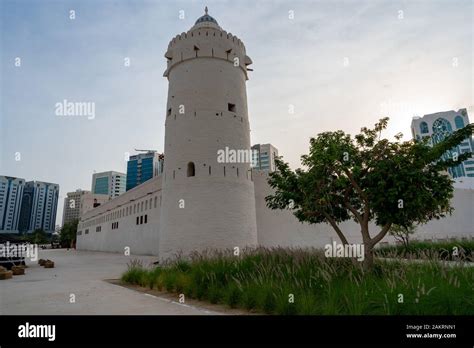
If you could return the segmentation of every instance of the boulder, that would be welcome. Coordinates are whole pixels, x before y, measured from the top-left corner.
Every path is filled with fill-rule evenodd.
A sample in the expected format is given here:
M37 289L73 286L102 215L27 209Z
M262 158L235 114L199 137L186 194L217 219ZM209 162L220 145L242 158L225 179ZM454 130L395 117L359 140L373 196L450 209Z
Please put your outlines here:
M4 272L0 272L0 280L3 280L12 278L13 272L11 271L2 271Z
M11 270L14 276L15 275L23 275L25 274L25 270L24 267L20 266L13 266Z
M44 268L54 268L54 262L50 260L46 260L44 264Z

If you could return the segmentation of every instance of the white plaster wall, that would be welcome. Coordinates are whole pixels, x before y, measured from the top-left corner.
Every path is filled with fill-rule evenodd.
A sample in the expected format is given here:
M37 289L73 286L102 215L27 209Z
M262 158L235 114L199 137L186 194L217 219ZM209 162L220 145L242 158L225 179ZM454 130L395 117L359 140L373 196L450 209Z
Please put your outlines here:
M210 248L230 248L256 245L257 241L254 189L250 173L250 163L217 163L217 152L226 148L237 150L250 150L250 131L247 108L245 50L240 40L217 29L196 28L173 39L166 56L172 58L165 73L169 80L165 140L165 159L163 179L163 203L161 215L160 246L159 256L165 258L179 252L188 253L192 251ZM189 162L195 163L195 177L187 177L187 167ZM228 103L235 104L236 112L228 110ZM239 57L239 66L234 66L233 57ZM180 200L184 201L184 208L180 208ZM180 113L180 107L184 109L184 113Z
M294 215L288 210L271 210L267 208L264 198L273 192L267 182L268 175L264 172L255 172L254 175L258 238L259 245L270 247L278 246L287 247L314 247L321 248L334 240L340 242L335 232L329 224L316 224L312 225L300 223ZM427 224L418 226L414 239L421 240L427 239L434 240L441 240L449 238L474 238L474 190L455 189L452 205L455 209L452 215L440 220L433 220ZM362 243L359 226L355 222L350 221L339 224L350 243ZM370 224L371 235L374 236L378 230L377 226ZM387 235L381 242L394 243L394 239Z
M161 177L156 177L143 184L85 213L80 222L78 228L77 243L76 247L80 250L90 250L116 252L124 253L124 247L130 247L130 254L158 255L161 190ZM147 223L136 225L136 218L147 214ZM112 230L112 224L118 221L118 228ZM96 232L96 226L101 226L101 232ZM89 233L85 234L87 228Z

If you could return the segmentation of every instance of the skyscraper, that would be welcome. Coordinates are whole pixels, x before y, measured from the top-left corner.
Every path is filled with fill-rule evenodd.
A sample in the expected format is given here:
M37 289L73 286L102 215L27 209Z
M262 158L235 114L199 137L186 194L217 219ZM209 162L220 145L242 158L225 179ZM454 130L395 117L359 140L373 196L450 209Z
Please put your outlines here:
M127 164L127 172L126 189L127 191L158 175L159 175L163 172L163 168L164 156L160 154L155 151L148 151L148 152L141 154L130 156L129 160Z
M17 233L20 216L21 205L25 183L24 179L6 176L0 176L0 233Z
M457 111L448 111L435 113L413 118L411 125L412 134L415 139L420 140L426 137L430 137L429 144L432 145L437 144L450 134L470 123L466 109L461 109ZM449 168L448 171L452 178L455 179L466 177L474 178L474 158L472 157L457 166ZM474 146L472 137L463 141L460 145L444 154L443 158L452 158L458 155L469 152L474 152Z
M106 172L94 173L92 179L92 193L97 194L103 194L108 195L110 199L111 199L120 195L126 191L126 174L114 171L108 171Z
M36 181L29 181L31 182L26 182L22 201L19 228L19 232L32 232L37 229L41 229L48 233L53 233L55 230L55 226L59 193L59 185L51 183Z
M257 170L260 170L272 172L276 169L275 164L275 159L278 155L278 149L273 146L274 145L268 144L256 144L252 146L252 167Z

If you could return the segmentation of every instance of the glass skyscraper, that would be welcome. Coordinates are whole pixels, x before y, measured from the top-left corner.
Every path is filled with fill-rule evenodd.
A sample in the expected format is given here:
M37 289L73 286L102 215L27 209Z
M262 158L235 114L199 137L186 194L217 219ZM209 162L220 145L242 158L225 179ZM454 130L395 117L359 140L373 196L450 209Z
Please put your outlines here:
M270 144L256 144L252 146L252 165L253 169L258 170L267 171L271 172L276 170L275 163L275 159L278 155L278 149Z
M56 216L57 212L57 207L59 195L59 185L51 183L36 181L30 181L25 184L23 195L19 225L19 232L32 232L37 229L40 229L48 233L53 233L55 229Z
M127 191L149 180L155 176L161 175L163 171L164 156L154 151L150 151L146 153L130 156L129 160L127 164L127 176L126 189Z
M108 195L110 199L118 196L125 192L126 178L126 174L118 172L112 171L108 171L106 172L94 173L92 179L92 193L97 194Z
M6 233L4 232L14 233L18 232L18 227L22 200L25 183L24 179L6 176L0 176L0 231Z

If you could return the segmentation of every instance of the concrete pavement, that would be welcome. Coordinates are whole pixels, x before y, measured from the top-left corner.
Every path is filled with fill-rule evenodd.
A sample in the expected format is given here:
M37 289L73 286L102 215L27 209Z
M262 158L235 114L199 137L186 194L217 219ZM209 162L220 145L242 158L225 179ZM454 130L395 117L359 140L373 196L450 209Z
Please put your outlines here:
M222 314L202 308L174 302L169 299L153 296L112 284L104 280L111 279L118 279L127 268L127 263L134 259L140 259L144 265L148 265L157 259L152 256L128 256L112 253L54 249L54 250L39 250L39 258L50 259L55 262L55 269L46 269L31 261L27 261L28 267L25 275L15 276L11 279L0 281L0 314L5 315L121 315L191 315ZM71 303L71 298L75 298L75 303Z

